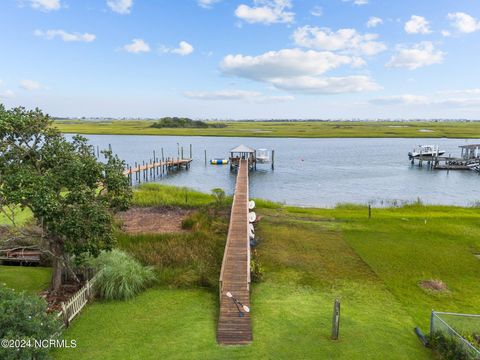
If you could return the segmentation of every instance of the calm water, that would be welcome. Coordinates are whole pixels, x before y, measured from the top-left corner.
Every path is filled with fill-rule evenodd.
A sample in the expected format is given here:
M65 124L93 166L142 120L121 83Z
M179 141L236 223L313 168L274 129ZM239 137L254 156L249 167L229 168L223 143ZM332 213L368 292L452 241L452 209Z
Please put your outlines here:
M275 170L271 171L269 165L260 165L257 171L251 173L250 184L251 196L302 206L333 206L338 203L351 202L365 204L385 205L395 202L414 201L419 197L424 203L441 204L470 205L480 200L480 176L472 171L434 171L410 165L407 154L416 144L437 144L448 154L459 155L458 145L480 142L477 140L443 139L291 139L198 137L92 135L88 137L93 145L105 148L110 144L115 152L128 163L150 159L155 148L158 157L163 146L165 156L177 157L177 143L184 148L185 157L189 156L189 143L193 146L193 161L190 171L173 172L158 182L189 187L206 192L217 187L223 188L228 194L233 192L235 177L229 170L229 166L204 165L204 152L206 148L208 159L216 157L225 158L232 147L242 144L255 148L275 149Z

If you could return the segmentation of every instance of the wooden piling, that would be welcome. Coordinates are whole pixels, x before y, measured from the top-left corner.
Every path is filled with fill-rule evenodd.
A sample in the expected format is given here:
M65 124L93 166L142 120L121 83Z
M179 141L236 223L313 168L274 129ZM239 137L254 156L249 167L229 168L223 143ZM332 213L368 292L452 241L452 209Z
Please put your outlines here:
M334 340L338 340L339 336L340 318L340 302L337 298L334 303L333 313L332 324L332 330L331 339Z

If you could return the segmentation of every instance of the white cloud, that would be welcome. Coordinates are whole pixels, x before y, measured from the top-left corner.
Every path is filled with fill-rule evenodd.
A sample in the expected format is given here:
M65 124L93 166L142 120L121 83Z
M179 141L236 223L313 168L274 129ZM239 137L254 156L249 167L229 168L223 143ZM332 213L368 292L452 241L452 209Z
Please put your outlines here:
M291 23L294 21L295 13L287 10L292 8L291 0L254 0L254 6L250 6L243 4L239 5L235 11L235 15L242 20L248 23L260 23L264 24L281 23Z
M321 17L323 14L323 8L320 6L315 6L310 12L311 15L317 17Z
M379 25L383 24L383 20L380 18L375 16L371 16L373 17L370 17L366 24L367 27L369 28L373 28L378 26Z
M441 32L442 36L446 37L450 37L451 36L451 32L447 30L442 30Z
M6 90L1 92L0 93L0 98L13 98L15 95L14 91L13 91L9 89Z
M43 11L47 11L59 10L62 6L60 0L30 0L30 4L32 8L37 9Z
M476 31L480 30L480 21L479 21L470 15L462 12L457 12L455 13L449 13L448 18L451 22L451 26L455 28L458 31L462 33L472 33Z
M379 53L385 50L386 46L382 42L374 41L378 38L378 34L360 34L354 29L340 29L335 32L327 28L321 28L309 26L304 26L295 30L293 37L295 44L304 47L332 51L344 51L354 53L360 55L366 55L371 56Z
M197 3L200 7L205 8L207 9L212 7L214 4L219 2L223 0L197 0Z
M202 92L188 91L184 93L184 96L191 99L200 100L208 100L212 101L223 100L242 100L251 102L264 103L279 103L284 102L291 101L295 98L289 95L283 96L266 96L256 91L236 90L226 89L228 90L223 90L208 92Z
M429 65L442 63L445 53L439 50L436 50L432 42L427 41L416 44L409 48L401 46L397 47L397 52L386 65L387 67L394 68L406 68L412 70Z
M144 52L149 52L152 50L151 49L148 43L147 43L142 39L133 39L131 43L123 46L123 50L124 50L130 53L134 53L136 54Z
M44 31L38 29L34 31L34 35L40 37L47 39L53 39L56 37L62 38L61 39L66 42L90 42L94 41L97 37L93 34L87 33L80 34L82 33L69 33L65 31L60 29L56 30L48 30Z
M321 77L307 76L292 78L280 78L271 80L273 85L280 89L296 92L310 93L315 94L334 94L358 92L375 91L380 90L381 86L377 84L374 80L367 76L361 75L354 75L356 76L334 77Z
M369 2L369 0L341 0L344 2L350 2L358 6L367 5Z
M133 0L107 0L107 4L110 9L115 12L121 14L129 14L133 5Z
M178 48L172 50L171 52L182 56L185 56L190 54L193 53L194 49L194 48L192 45L185 41L181 41Z
M44 88L44 86L40 83L36 81L28 79L25 79L20 81L20 87L24 89L25 90L31 91L32 90L36 90Z
M326 51L322 52L311 50L305 51L298 49L285 49L277 51L271 51L258 56L229 55L224 58L221 64L221 69L224 74L236 76L270 84L277 88L295 92L318 93L334 93L377 90L381 88L367 76L327 77L320 77L325 73L344 65L355 67L361 65L362 61L358 58L334 53Z
M422 105L430 103L428 97L424 96L407 94L403 95L383 97L374 99L368 101L372 104L377 105L394 105L398 104L413 105Z
M480 97L477 96L480 94L480 89L467 89L465 90L439 91L433 96L427 96L406 94L404 95L390 96L372 99L369 102L370 104L382 106L407 105L416 106L440 106L461 108L474 107L480 107Z
M429 21L427 21L425 17L414 15L412 15L409 21L406 22L404 28L407 33L412 34L427 34L431 33L431 31L429 25Z
M194 48L192 45L185 41L181 41L178 45L178 47L176 48L170 48L163 46L160 48L160 52L165 53L170 53L177 54L183 56L189 55L190 54L194 52Z

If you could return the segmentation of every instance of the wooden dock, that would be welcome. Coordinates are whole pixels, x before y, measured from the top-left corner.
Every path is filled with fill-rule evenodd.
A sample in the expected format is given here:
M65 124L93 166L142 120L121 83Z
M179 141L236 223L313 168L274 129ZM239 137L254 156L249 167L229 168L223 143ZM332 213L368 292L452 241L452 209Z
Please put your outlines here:
M217 343L224 345L238 345L247 344L252 341L252 333L250 313L239 310L232 297L227 296L228 292L243 305L250 306L250 248L248 230L248 212L249 192L248 175L249 165L247 160L240 160L233 202L232 207L228 234L220 276L220 309L217 332Z
M150 180L154 180L158 177L164 176L168 171L173 170L177 170L182 168L189 169L192 158L168 158L162 161L157 158L157 161L150 160L149 162L137 163L133 166L129 166L124 170L123 174L128 177L131 185L135 182L137 183L146 182Z

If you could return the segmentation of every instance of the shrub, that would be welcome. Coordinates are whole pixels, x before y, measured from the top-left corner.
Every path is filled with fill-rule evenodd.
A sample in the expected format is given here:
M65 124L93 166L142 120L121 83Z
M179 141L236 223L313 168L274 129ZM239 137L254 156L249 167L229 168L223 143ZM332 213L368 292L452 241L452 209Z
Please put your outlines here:
M91 260L91 265L99 271L98 278L95 284L95 287L100 297L108 300L117 299L125 300L133 297L146 288L155 278L153 268L149 267L144 267L133 257L122 251L114 249L110 252L102 252L99 257Z
M42 299L35 295L30 295L26 293L18 293L0 284L0 339L30 341L48 339L56 339L60 331L60 324L55 315L49 315L46 313L47 307L47 303ZM11 359L44 359L48 358L48 349L44 348L37 348L32 345L31 347L24 347L14 348L0 347L0 359L8 360Z
M476 359L472 354L467 351L465 346L462 346L461 342L450 336L446 336L440 332L437 332L431 337L430 342L433 348L439 352L443 359L450 360L472 360Z

